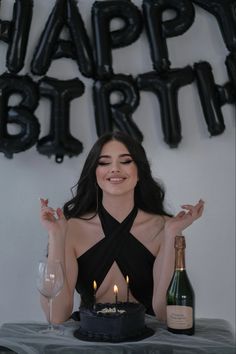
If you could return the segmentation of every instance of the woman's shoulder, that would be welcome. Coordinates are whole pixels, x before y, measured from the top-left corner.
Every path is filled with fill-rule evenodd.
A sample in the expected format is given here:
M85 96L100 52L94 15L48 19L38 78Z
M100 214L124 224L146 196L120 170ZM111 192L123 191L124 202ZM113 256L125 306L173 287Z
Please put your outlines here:
M70 218L68 221L68 226L70 231L76 230L78 232L81 228L84 232L84 229L90 229L99 226L100 224L98 216L93 214L87 214L82 217L78 218Z
M147 232L150 236L152 240L156 240L160 241L164 235L165 225L167 221L171 219L171 216L166 215L154 214L143 211L139 211L137 220L136 227L144 232L147 231Z
M138 217L137 219L138 223L145 223L149 222L156 223L163 223L163 224L171 218L171 216L165 215L155 214L151 213L141 210L139 210Z
M163 238L164 231L166 219L166 216L161 216L163 215L149 213L142 210L139 210L138 214L132 229L132 234L155 256L158 254Z
M162 215L149 213L142 210L139 210L137 217L135 221L135 225L134 226L135 230L140 230L140 231L143 235L147 233L149 235L156 235L156 234L158 230L158 234L164 227L165 223L165 219Z
M68 220L68 225L67 238L68 242L75 251L76 257L78 257L100 240L102 236L101 225L98 216L93 216L95 217L89 219L87 215L82 218L72 218Z

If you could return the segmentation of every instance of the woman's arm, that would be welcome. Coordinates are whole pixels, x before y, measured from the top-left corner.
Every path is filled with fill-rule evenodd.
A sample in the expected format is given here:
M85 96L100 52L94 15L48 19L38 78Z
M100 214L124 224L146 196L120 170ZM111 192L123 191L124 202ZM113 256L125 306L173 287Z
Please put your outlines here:
M53 300L52 323L61 323L68 319L72 312L73 308L74 291L78 273L78 267L70 230L70 223L65 218L61 209L54 210L48 206L48 200L41 199L41 211L40 216L42 224L47 230L49 239L48 248L48 260L59 260L62 264L64 275L64 285L61 291ZM47 318L48 318L49 312L48 302L46 298L41 295L40 300L41 300L41 304Z
M165 321L166 319L166 292L171 280L174 271L175 259L175 253L174 244L176 235L181 235L183 231L202 215L204 207L204 203L201 199L195 206L189 205L183 205L182 208L185 209L172 218L168 218L165 224L164 232L162 235L161 246L155 261L153 271L154 283L153 304L153 308L157 318L160 320Z

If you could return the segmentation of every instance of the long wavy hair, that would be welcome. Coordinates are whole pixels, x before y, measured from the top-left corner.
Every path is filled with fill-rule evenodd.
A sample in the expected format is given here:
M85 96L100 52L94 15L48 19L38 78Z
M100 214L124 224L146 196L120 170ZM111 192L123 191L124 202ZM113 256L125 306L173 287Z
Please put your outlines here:
M125 145L137 166L138 174L139 179L134 192L134 201L136 206L143 211L154 214L165 215L171 215L164 210L164 198L165 194L164 189L160 182L159 182L152 177L151 169L144 148L138 141L127 134L119 131L105 133L96 141L89 153L83 167L78 183L72 188L72 192L76 187L76 193L74 194L72 199L65 203L63 210L66 218L84 218L87 213L92 213L94 217L97 213L98 201L102 199L102 191L98 186L96 180L96 170L101 152L104 145L110 141L115 140L120 142Z

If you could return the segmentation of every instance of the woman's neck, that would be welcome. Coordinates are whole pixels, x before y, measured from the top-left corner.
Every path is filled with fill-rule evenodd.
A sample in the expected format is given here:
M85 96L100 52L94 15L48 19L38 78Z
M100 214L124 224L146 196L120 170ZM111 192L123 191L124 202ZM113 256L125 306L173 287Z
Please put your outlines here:
M104 207L110 215L114 217L117 221L122 222L131 211L133 209L134 205L134 201L133 197L128 196L124 196L104 195L102 201L102 203Z

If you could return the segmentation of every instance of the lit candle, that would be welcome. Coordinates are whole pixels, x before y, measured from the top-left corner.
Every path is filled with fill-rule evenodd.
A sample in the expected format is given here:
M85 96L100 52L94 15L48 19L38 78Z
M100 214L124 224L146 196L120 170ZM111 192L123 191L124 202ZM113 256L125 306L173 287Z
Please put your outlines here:
M93 282L94 296L94 302L93 307L95 310L96 306L96 296L97 284L95 280Z
M118 296L118 289L117 285L114 285L114 290L115 298L116 310L117 310Z
M127 274L126 278L127 288L127 302L129 302L129 278Z

